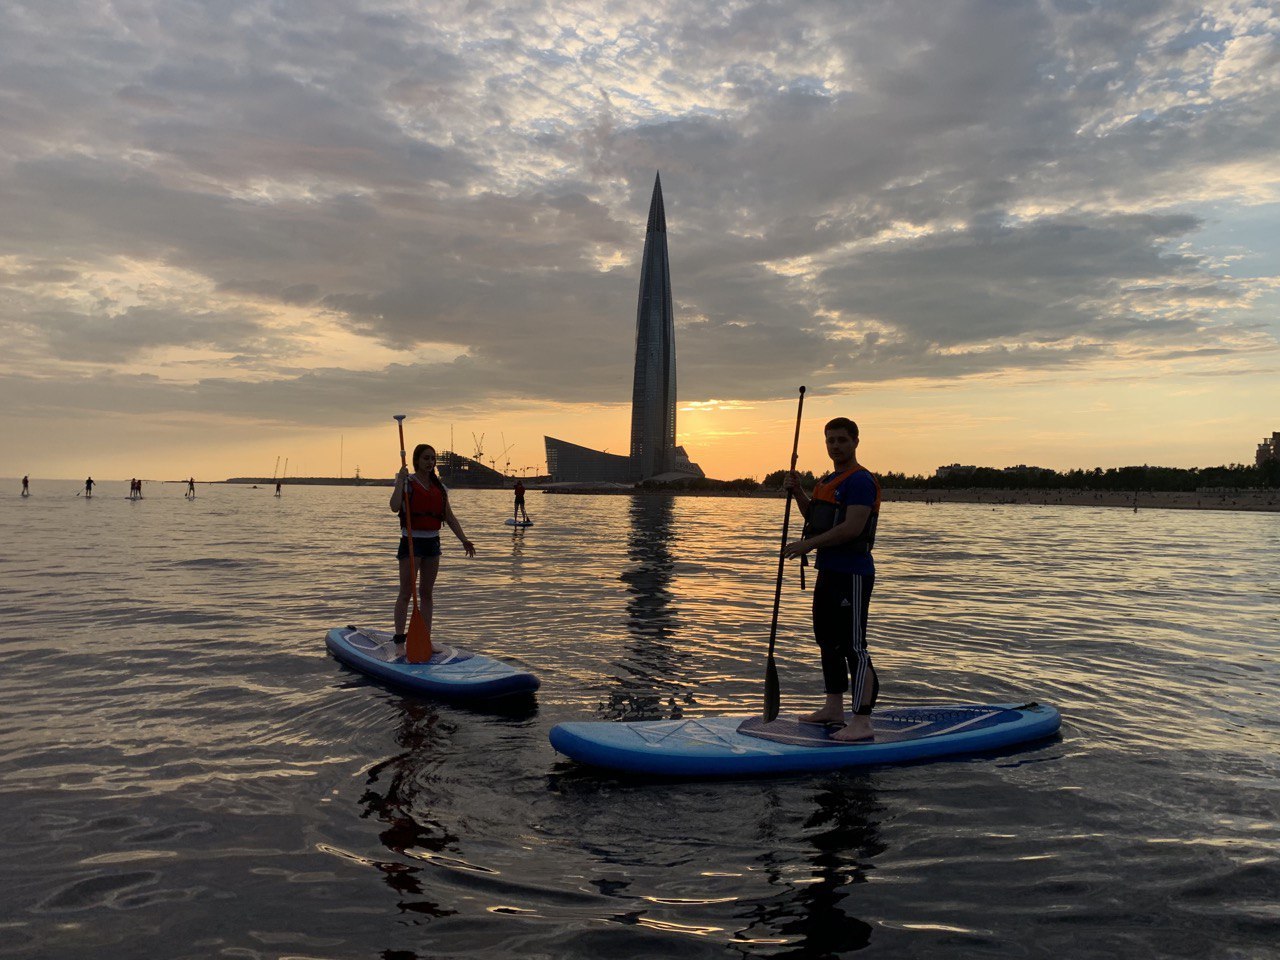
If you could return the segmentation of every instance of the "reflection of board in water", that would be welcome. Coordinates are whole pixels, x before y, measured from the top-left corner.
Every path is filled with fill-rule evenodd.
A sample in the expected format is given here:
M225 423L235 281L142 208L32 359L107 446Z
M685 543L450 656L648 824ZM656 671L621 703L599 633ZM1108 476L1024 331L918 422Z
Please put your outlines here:
M783 716L769 724L759 717L728 716L626 723L578 722L558 724L550 733L553 748L578 762L629 772L698 777L791 773L912 762L993 750L1042 739L1055 734L1061 724L1058 711L1049 705L1021 704L915 706L884 710L873 715L876 740L849 744L829 739L830 729Z

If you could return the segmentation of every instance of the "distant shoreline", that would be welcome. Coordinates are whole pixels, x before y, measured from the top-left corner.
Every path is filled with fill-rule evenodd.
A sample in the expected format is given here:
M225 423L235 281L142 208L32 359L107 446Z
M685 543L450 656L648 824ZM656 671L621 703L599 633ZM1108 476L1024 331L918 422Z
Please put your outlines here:
M1280 489L1267 488L1193 491L1138 491L1136 495L1132 491L1061 489L988 488L883 488L883 498L885 502L959 503L1002 505L1085 506L1139 509L1172 509L1280 512ZM529 485L528 492L555 495L604 495L781 499L783 494L776 489L747 491L646 488L598 488L590 485L544 487ZM391 487L395 479L316 478L287 478L280 481L285 485L323 485ZM275 479L231 478L221 482L231 484L275 485ZM460 490L475 489L511 490L505 487L456 487Z
M884 502L961 503L1000 505L1089 506L1134 509L1136 495L1131 491L1097 491L1070 489L1029 490L1025 489L979 488L934 489L884 488L882 494ZM1140 509L1172 509L1280 512L1280 489L1242 489L1227 492L1163 491L1138 491L1135 505ZM570 495L624 495L677 496L782 499L782 493L776 490L740 491L703 491L647 489L619 490L581 488L537 489L531 487L530 492Z
M1241 489L1222 492L1170 491L1138 491L1136 495L1130 491L1098 491L1071 489L1053 489L1043 490L961 488L932 490L904 489L885 489L882 494L885 501L936 503L976 503L1022 505L1062 505L1150 509L1172 509L1280 512L1280 489Z

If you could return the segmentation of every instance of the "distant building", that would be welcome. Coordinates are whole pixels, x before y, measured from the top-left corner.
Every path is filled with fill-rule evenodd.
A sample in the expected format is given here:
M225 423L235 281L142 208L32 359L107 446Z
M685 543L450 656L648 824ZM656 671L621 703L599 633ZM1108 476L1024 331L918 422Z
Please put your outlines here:
M446 450L439 454L437 465L437 472L446 487L503 487L505 479L501 473L477 461Z
M1280 432L1273 432L1270 438L1265 438L1258 446L1256 454L1256 466L1261 467L1266 462L1280 460Z
M627 484L632 482L632 459L626 456L599 451L547 436L545 442L548 472L553 482L607 482Z
M959 463L938 467L935 472L935 476L940 479L943 479L951 476L972 474L979 468L975 465L961 465Z
M545 436L547 466L553 482L607 482L632 483L647 479L670 480L705 477L703 472L676 443L676 377L673 306L663 198L658 175L651 200L642 263L637 313L630 456L610 454Z

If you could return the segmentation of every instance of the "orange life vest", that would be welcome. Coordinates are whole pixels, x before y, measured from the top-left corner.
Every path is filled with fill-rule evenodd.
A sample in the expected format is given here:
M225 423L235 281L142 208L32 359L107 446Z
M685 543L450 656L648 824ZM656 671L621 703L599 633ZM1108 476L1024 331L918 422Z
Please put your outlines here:
M442 489L435 482L425 486L416 475L412 475L406 491L408 495L402 506L402 521L406 506L408 511L408 520L415 535L439 530L445 517L447 499Z
M805 537L814 536L832 529L844 522L848 505L840 503L835 498L839 488L849 477L866 468L858 466L817 484L812 495L804 533ZM854 540L830 549L861 553L870 552L874 544L881 498L879 481L871 474L876 487L876 498L869 517L858 537Z

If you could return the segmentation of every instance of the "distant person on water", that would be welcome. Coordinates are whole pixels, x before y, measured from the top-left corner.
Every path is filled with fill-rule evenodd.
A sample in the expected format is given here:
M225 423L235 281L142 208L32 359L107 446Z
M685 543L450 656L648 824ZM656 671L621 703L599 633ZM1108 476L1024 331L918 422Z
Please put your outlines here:
M22 479L22 496L26 497L30 495L29 486L29 477L26 474Z
M400 587L394 610L395 642L402 645L406 642L406 624L413 588L408 527L412 528L412 546L419 576L419 605L429 632L432 624L433 590L438 573L441 551L439 532L442 525L447 525L461 543L468 557L475 557L475 546L465 536L461 525L452 511L447 490L435 472L436 450L428 444L418 444L412 455L413 474L404 466L397 474L395 487L390 499L390 510L401 515L402 531L397 555L399 562ZM405 524L406 512L409 523Z
M196 495L196 491L194 478L189 478L186 496L193 499Z
M871 713L879 693L879 680L867 648L866 632L869 603L876 574L872 554L881 500L879 481L856 460L859 431L854 421L841 417L828 422L824 429L827 452L832 461L832 471L818 481L811 498L802 488L798 474L792 471L784 482L806 520L803 539L785 545L784 554L791 559L817 550L817 574L813 597L813 631L820 650L826 700L822 708L801 720L844 727L830 734L832 740L855 741L872 739ZM853 718L846 720L843 695L852 687Z
M282 485L280 481L277 481L275 485L275 495L280 497L281 493Z
M514 488L514 499L513 518L517 521L523 520L528 522L528 517L525 507L525 488L521 480L517 479Z
M92 477L91 476L86 478L85 485L84 494L86 498L92 498L92 491L94 484Z

